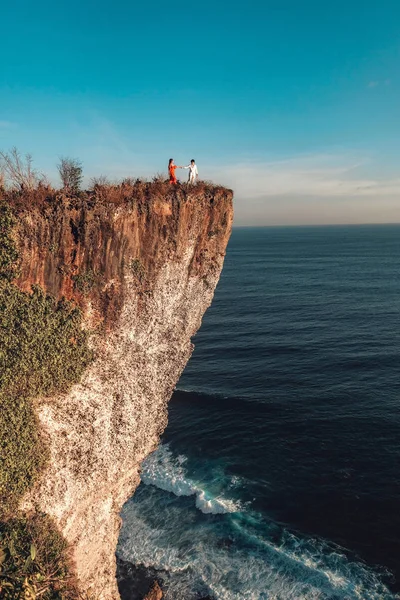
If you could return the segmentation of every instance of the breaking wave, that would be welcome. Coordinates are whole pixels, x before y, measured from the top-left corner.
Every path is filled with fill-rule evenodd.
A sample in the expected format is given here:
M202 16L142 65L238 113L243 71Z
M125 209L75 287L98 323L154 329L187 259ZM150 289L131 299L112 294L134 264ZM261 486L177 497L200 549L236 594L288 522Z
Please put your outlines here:
M161 489L172 493L177 496L196 496L195 504L198 509L204 513L220 514L237 512L242 509L239 501L234 501L221 495L214 495L201 486L201 483L197 483L189 478L185 469L184 465L187 460L185 456L181 455L174 457L170 449L168 444L161 444L158 449L149 456L142 464L141 481L147 485L153 485ZM234 485L235 480L231 481Z
M208 595L221 600L389 600L399 597L392 594L383 582L384 572L375 571L360 561L350 559L342 549L319 539L307 537L289 530L282 525L266 518L252 510L250 505L243 504L236 498L244 482L237 478L228 478L220 469L213 473L206 485L202 477L197 481L190 475L186 456L174 456L168 444L163 444L143 463L142 484L123 510L123 524L117 553L124 560L156 569L164 587L166 600L193 600Z

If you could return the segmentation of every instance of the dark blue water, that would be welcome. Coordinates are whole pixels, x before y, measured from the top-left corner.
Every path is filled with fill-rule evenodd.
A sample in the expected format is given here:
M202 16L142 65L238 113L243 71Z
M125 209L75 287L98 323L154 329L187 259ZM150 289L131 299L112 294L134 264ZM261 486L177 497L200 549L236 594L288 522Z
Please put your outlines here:
M400 588L400 314L400 226L353 226L339 227L234 229L222 276L213 303L195 340L196 350L183 375L170 406L170 421L159 449L145 461L142 485L125 507L118 554L130 562L156 568L170 600L190 600L208 595L218 599L394 599Z

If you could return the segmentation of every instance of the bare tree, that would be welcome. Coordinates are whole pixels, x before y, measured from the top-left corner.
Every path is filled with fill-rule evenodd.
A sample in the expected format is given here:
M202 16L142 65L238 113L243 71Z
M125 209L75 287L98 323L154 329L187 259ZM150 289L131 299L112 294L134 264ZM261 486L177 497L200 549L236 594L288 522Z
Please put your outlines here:
M39 178L38 185L39 186L43 188L52 188L51 182L50 181L47 175L43 173L41 173Z
M83 177L82 172L82 163L77 159L65 157L60 158L60 162L57 166L64 190L68 192L75 192L79 191L82 181Z
M15 146L8 152L0 151L0 158L1 170L4 175L5 180L8 181L11 187L23 189L32 190L37 186L39 180L39 176L36 170L32 167L33 162L32 155L26 154L24 158Z
M97 186L101 186L110 185L110 181L106 175L101 175L99 176L95 176L90 179L90 186L91 188L95 188Z

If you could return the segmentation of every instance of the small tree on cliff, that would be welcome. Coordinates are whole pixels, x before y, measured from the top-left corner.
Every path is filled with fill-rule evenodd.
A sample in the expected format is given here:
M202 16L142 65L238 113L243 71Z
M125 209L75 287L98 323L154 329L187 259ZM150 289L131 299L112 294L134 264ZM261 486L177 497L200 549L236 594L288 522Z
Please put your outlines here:
M24 158L15 146L8 152L0 151L0 160L1 172L5 180L14 188L19 188L22 190L31 190L35 189L39 182L40 178L38 173L33 167L33 160L31 154L26 154Z
M64 190L73 193L78 192L81 186L82 181L83 177L82 172L82 163L77 159L65 157L60 159L60 162L57 166Z

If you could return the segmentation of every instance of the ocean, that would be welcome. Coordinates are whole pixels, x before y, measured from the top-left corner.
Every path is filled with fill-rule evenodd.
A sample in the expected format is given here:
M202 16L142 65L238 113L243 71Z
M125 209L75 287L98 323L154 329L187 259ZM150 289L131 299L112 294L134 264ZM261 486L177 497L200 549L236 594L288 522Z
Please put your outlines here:
M117 553L125 566L119 575L123 600L135 600L135 578L156 576L164 586L166 600L197 600L204 598L227 600L347 599L380 600L400 598L400 271L400 225L357 226L234 228L223 271L213 302L195 339L195 351L180 380L170 404L169 423L158 449L144 461L141 485L122 510L123 523Z

